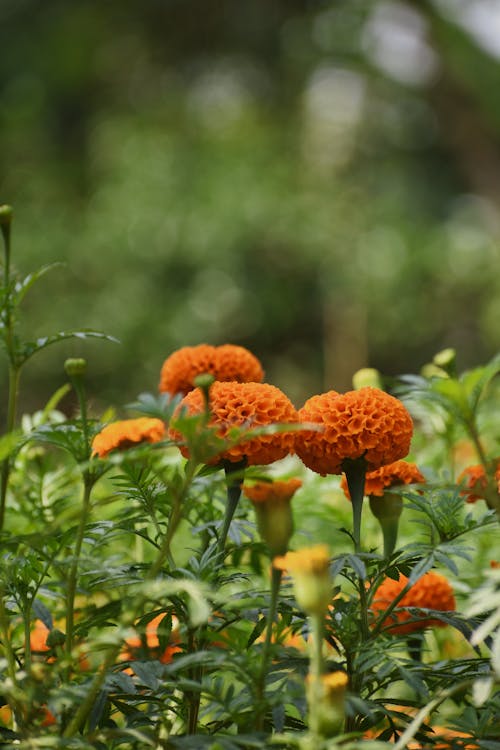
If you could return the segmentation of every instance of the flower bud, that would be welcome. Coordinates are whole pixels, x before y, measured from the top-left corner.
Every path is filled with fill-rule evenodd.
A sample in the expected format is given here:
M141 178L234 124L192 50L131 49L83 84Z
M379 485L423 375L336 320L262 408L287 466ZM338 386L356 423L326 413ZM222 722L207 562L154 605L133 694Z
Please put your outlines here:
M328 548L324 545L317 545L294 552L288 552L285 556L275 558L273 562L275 567L289 572L293 576L294 592L298 605L308 614L323 615L331 602L332 594L332 579L330 573L330 564Z
M327 738L335 736L341 730L345 717L345 695L348 682L348 675L341 670L317 676L310 675L307 680L307 697L310 717L314 716L314 722L316 730L320 735Z
M379 370L373 368L361 368L353 374L352 380L354 389L357 390L364 387L371 386L383 390L382 381Z
M84 375L86 371L87 367L87 363L85 359L81 358L69 358L64 362L64 367L66 374L70 377L76 377Z

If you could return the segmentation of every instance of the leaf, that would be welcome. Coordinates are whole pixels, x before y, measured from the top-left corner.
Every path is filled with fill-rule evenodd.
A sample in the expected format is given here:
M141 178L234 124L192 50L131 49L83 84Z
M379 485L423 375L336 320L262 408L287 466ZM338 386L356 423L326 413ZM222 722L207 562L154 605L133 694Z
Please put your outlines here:
M40 600L35 598L32 605L32 611L35 619L40 619L43 623L49 630L53 630L53 621L51 613L49 609Z
M39 338L33 342L25 342L21 350L20 363L24 363L37 352L53 344L67 339L74 338L85 340L91 338L106 340L115 343L120 343L118 339L107 334L89 329L84 329L77 331L60 332L51 335Z
M21 431L14 431L0 437L0 461L2 461L8 457L18 446L21 435Z
M41 266L39 269L29 274L23 279L14 285L14 291L15 299L12 301L17 305L23 300L25 295L34 284L47 273L54 269L65 265L61 262L56 261L52 263Z

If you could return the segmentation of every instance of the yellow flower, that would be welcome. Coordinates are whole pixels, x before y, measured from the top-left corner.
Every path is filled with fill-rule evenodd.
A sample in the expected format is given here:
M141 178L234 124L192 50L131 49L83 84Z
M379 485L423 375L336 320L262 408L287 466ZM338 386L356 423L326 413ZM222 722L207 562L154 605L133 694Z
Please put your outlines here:
M293 578L295 595L297 602L302 609L309 614L323 614L327 609L331 601L332 593L332 580L330 574L330 557L328 547L322 544L289 553L276 557L273 562L274 567L289 572Z

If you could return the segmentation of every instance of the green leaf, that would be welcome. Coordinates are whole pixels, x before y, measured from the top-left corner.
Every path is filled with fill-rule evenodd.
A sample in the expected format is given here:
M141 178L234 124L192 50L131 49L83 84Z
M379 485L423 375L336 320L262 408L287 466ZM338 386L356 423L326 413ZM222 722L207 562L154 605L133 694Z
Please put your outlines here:
M21 435L21 431L14 431L0 437L0 461L2 461L8 457L18 446Z
M115 343L121 343L116 338L98 331L83 329L84 330L62 332L39 338L33 342L25 342L21 349L20 363L24 363L36 353L41 350L46 348L51 345L67 339L74 338L85 340L91 338L106 340Z
M14 285L14 293L15 297L13 301L17 306L21 302L26 294L37 281L47 273L56 268L64 266L63 262L55 262L53 263L47 264L41 267L37 270L29 274L23 279Z

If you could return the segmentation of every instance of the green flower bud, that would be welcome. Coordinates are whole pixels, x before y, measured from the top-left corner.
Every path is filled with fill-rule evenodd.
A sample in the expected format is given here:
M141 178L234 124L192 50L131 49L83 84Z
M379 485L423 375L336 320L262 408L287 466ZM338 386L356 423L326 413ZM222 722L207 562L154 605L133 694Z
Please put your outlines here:
M65 361L64 366L65 371L68 377L76 377L84 375L86 372L87 367L87 363L85 359L81 358L70 358Z
M378 370L374 368L362 368L353 374L352 380L354 389L358 390L365 387L374 387L383 390L383 388L381 376Z

